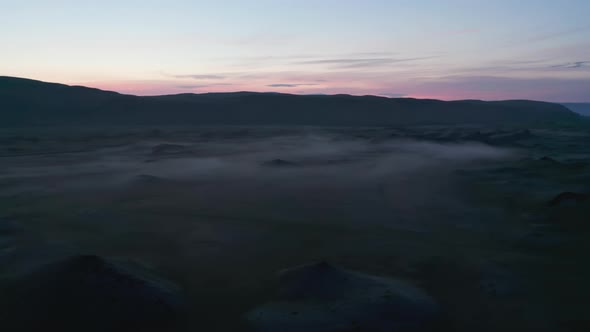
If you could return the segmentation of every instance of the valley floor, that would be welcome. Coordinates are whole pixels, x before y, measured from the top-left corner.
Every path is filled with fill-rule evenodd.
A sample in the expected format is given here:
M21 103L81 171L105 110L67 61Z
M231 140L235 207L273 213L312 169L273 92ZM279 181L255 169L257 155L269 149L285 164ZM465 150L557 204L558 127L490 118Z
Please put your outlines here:
M277 270L322 260L347 269L407 280L427 291L442 307L453 331L580 331L590 329L586 303L590 293L590 269L587 264L590 201L586 196L590 191L590 129L442 127L438 126L395 128L182 128L153 130L145 128L1 132L0 137L0 274L4 291L30 269L75 254L93 254L147 270L178 285L188 300L188 330L224 331L249 329L243 314L274 297ZM0 305L10 309L10 296L4 296ZM564 191L578 195L566 195L551 201Z

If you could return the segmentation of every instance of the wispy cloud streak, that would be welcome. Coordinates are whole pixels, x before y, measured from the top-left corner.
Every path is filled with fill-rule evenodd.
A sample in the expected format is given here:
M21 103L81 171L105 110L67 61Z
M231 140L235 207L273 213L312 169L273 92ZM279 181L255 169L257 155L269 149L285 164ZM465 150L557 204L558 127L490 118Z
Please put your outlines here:
M578 68L587 67L588 64L590 64L590 61L576 61L578 62L574 62L563 64L551 66L551 68Z
M331 65L337 68L359 68L376 67L398 63L416 61L430 59L438 57L439 56L430 56L426 57L400 58L388 58L384 57L380 58L347 58L325 59L312 60L295 62L294 64L303 65Z
M184 74L182 75L168 75L168 76L176 78L188 78L196 80L221 80L226 78L226 76L219 75L203 74Z
M304 86L316 86L319 84L293 84L280 83L276 84L271 84L267 85L268 87L283 88L301 87Z

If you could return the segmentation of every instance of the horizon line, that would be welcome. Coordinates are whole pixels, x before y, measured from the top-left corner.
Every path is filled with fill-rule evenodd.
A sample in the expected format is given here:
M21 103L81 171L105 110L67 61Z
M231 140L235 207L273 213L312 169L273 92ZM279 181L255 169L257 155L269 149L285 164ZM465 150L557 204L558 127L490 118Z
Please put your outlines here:
M33 78L13 76L0 75L0 78L7 78L25 80L49 84L56 84L71 87L78 87L97 90L107 92L115 93L126 96L143 97L157 97L185 95L228 94L249 93L254 94L273 94L299 96L339 96L362 97L371 97L389 99L404 99L427 100L453 102L466 101L498 102L515 101L534 101L558 104L590 104L590 101L558 101L560 102L524 98L508 99L484 99L474 98L452 99L426 98L422 98L407 96L401 96L393 97L385 95L373 94L331 93L312 93L308 94L302 93L293 93L274 91L258 91L244 90L196 93L194 92L187 92L164 94L149 94L143 95L127 93L114 90L104 89L87 85L73 84L69 84L61 82L55 82L45 81Z

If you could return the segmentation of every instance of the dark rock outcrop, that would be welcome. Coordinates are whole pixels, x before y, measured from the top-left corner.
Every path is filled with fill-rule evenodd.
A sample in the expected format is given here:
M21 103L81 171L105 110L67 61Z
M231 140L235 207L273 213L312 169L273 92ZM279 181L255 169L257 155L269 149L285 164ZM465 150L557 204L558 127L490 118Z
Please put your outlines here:
M300 165L297 163L281 159L272 159L274 160L267 161L261 164L264 166L273 167L296 167Z
M0 325L8 331L165 331L173 331L181 323L184 310L182 299L178 292L162 281L133 272L93 255L84 255L70 258L43 266L20 277L14 283L12 289L4 300L10 299L3 309L5 314L0 320Z
M562 164L560 162L548 156L545 156L539 159L539 160L548 164L558 165Z
M519 131L513 132L502 132L496 133L487 137L485 141L491 144L512 144L519 141L529 139L534 137L531 131L527 129Z
M562 192L556 196L546 204L549 206L560 206L566 204L574 204L590 200L590 194L583 193L567 192Z
M161 144L157 145L152 148L151 153L154 156L170 155L187 153L191 151L186 147L186 146L178 144L172 144L164 143L166 144Z
M0 236L5 235L5 236L12 235L13 235L21 230L21 227L15 222L11 220L3 219L0 218Z
M141 185L149 185L147 186L162 184L166 184L171 182L171 181L165 178L153 175L145 174L140 174L135 177L135 180L136 184Z

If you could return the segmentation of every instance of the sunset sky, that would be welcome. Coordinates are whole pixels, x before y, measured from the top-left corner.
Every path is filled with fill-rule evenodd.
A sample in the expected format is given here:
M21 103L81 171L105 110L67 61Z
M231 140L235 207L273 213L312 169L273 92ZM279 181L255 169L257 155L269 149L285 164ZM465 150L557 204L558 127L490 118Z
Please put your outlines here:
M0 75L25 77L47 81L90 86L127 93L146 95L193 92L197 93L223 91L271 91L302 94L339 93L438 98L443 99L530 99L581 102L590 100L590 1L586 0L440 0L237 0L199 1L177 0L159 1L141 0L66 1L0 0Z

